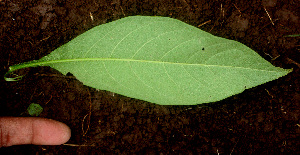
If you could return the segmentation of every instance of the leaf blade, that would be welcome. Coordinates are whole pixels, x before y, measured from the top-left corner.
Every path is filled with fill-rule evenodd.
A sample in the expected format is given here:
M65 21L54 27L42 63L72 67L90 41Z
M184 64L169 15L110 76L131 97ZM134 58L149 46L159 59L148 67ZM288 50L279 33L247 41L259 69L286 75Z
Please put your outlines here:
M275 67L249 48L238 42L217 37L186 24L178 20L164 17L155 17L133 16L96 27L88 31L39 60L35 61L30 65L35 66L49 66L58 70L64 74L70 72L86 85L99 89L107 90L131 97L155 103L166 105L187 105L204 103L218 101L222 99L241 92L247 89L275 79L285 75L291 71ZM31 63L24 65L28 67Z

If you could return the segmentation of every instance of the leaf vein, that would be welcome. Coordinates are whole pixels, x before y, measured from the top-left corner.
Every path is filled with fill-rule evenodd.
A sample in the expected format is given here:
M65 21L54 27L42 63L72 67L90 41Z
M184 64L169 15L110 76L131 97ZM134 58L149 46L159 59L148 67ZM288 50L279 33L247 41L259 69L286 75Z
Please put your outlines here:
M156 23L157 22L154 22L150 23L140 27L139 28L134 30L130 32L125 36L116 44L109 57L111 58L115 50L120 43L124 40L131 34L138 31L139 30L143 28L152 24Z
M134 53L132 57L129 59L133 59L138 52L140 52L140 51L145 45L158 38L166 34L178 31L183 31L186 29L181 30L183 29L179 30L168 31L164 33L157 35L157 36L150 39L141 46L136 52L137 53Z
M198 39L199 38L193 38L195 39L191 39L183 42L174 47L165 53L159 60L160 61L169 53L173 50L177 48L190 41Z
M128 62L130 67L130 69L137 78L146 86L150 88L154 91L157 92L157 93L162 95L165 96L165 95L161 93L149 85L144 82L136 73L132 68L131 64L132 63Z

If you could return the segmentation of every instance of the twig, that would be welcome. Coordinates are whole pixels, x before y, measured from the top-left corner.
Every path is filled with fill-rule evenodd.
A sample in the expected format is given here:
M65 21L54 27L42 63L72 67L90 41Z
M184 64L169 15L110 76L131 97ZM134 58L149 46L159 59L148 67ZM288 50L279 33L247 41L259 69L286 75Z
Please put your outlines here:
M83 146L88 147L89 146L94 147L96 145L86 145L82 144L84 145L72 144L62 144L62 145L75 147L79 146Z
M93 16L91 12L89 12L90 17L93 23L94 19Z
M207 21L197 26L198 27L200 27L212 21L210 20Z
M89 106L90 110L89 108L89 113L84 116L82 123L82 128L83 136L85 136L89 130L90 129L90 125L91 111L92 109L91 96L90 92L88 90L89 96L89 102L90 108ZM84 122L87 116L88 116L87 124L87 128L84 132Z
M274 96L270 94L271 93L266 89L265 89L269 96L270 95L272 99L273 97L274 99Z
M224 22L225 14L225 9L223 9L223 5L221 4L220 8L220 12L222 20L223 20L222 23Z
M239 8L234 4L233 4L236 9L237 9L240 14L239 18L240 17L241 17L242 14Z
M120 6L121 10L123 14L123 16L126 16L123 10L122 6Z
M50 35L48 36L47 37L40 40L40 41L44 41L50 38L52 36Z
M268 16L272 24L273 26L274 24L274 23L271 18L268 12L264 6L264 9Z
M45 104L46 105L51 101L52 97L52 94L50 98Z
M295 64L296 65L300 68L300 64L293 60L289 58L286 59L291 63Z

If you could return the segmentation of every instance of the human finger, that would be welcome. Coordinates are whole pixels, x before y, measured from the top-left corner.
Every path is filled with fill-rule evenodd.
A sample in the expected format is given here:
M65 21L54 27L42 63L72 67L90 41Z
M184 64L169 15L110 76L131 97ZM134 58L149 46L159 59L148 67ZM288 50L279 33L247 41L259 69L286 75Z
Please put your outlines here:
M42 118L28 117L0 117L0 147L4 146L19 145L24 144L47 145L59 145L64 143L68 141L71 135L71 131L68 126L60 122L54 120Z

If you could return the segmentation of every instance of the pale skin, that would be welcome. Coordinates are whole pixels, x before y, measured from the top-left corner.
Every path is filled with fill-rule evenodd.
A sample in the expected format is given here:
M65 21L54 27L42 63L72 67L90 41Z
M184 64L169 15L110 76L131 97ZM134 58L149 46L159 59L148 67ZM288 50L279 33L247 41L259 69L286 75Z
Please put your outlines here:
M71 132L70 128L66 125L60 122L54 120L42 118L30 117L0 117L0 147L5 147L15 145L31 144L38 145L59 145L65 143L69 140L71 136Z

